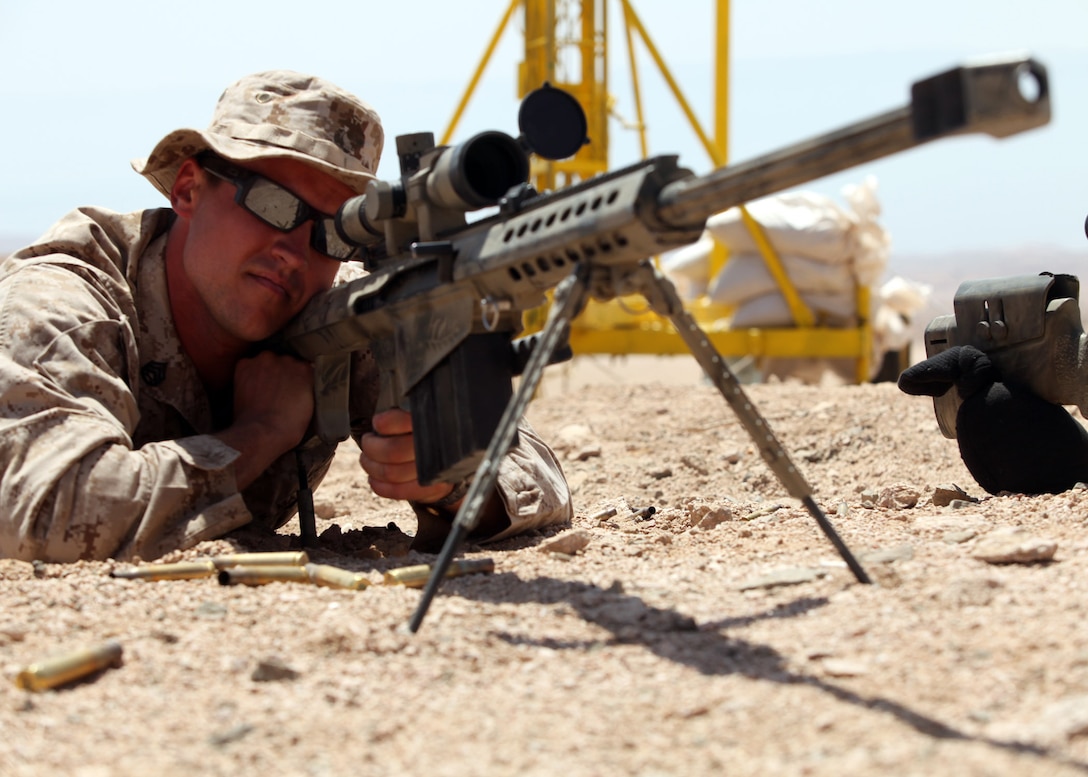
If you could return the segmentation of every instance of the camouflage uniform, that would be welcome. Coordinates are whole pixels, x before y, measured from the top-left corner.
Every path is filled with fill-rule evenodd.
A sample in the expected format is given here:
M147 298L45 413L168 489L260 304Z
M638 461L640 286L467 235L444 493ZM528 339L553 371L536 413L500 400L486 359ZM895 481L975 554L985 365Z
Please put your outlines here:
M175 331L167 293L164 252L173 211L157 209L124 215L86 208L68 214L35 244L0 262L0 557L57 561L141 557L147 559L218 536L253 521L272 529L282 526L296 513L297 471L293 453L284 456L240 494L231 465L239 453L210 435L217 430L205 390ZM498 538L571 518L570 496L557 460L527 425L523 427L521 444L502 462L498 488L512 523ZM352 388L353 436L369 431L378 385L373 358L359 353ZM318 443L303 456L312 488L327 472L335 448Z

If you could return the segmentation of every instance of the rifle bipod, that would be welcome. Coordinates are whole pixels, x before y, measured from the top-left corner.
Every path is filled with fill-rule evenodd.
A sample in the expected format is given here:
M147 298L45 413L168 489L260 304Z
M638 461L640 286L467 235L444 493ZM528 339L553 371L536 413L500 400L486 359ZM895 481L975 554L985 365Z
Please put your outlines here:
M594 295L607 299L621 294L640 293L656 313L670 320L696 360L736 414L769 467L790 494L801 501L861 584L871 584L871 580L811 495L811 489L767 423L747 396L732 370L691 314L687 312L672 282L660 273L648 259L633 265L601 266L585 261L578 264L576 271L557 285L547 320L517 389L507 406L436 561L408 627L413 633L417 631L457 551L476 525L481 511L497 480L499 462L513 442L518 422L524 414L551 357L574 317L582 310L588 295L590 280L594 282Z

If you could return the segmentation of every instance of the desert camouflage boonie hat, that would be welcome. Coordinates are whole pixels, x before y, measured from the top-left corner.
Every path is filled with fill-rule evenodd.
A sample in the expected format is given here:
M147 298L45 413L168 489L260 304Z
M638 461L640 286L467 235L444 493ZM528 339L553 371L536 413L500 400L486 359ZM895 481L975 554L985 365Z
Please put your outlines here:
M240 164L260 158L288 158L295 159L325 172L361 194L374 178L382 150L384 136L379 116L373 108L353 95L322 79L285 70L276 70L246 76L227 88L218 101L210 124L206 130L180 129L169 134L159 142L146 160L133 160L132 167L168 197L181 162L209 148L226 159Z

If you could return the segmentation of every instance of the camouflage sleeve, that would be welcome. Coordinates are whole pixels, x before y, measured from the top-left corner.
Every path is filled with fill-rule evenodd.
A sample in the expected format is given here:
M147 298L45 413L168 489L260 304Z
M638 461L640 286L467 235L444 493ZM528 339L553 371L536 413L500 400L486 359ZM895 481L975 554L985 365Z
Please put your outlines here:
M0 557L57 561L132 557L155 558L172 549L186 547L246 523L251 518L235 485L231 463L238 453L210 436L199 436L132 447L132 434L140 415L132 389L139 364L130 316L111 289L88 269L77 270L44 263L18 270L0 281Z
M573 509L570 491L560 464L550 447L540 438L526 420L522 419L519 425L519 442L507 455L500 465L497 486L511 523L507 529L492 537L488 541L499 540L545 526L567 522L573 517Z

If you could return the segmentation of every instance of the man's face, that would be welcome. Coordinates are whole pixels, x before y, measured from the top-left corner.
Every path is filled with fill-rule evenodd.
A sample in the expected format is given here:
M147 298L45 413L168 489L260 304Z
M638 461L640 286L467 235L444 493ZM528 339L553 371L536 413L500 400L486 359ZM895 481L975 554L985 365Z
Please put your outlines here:
M171 298L182 303L175 305L175 316L207 316L203 327L225 339L249 343L263 340L281 329L315 293L329 289L341 263L310 247L313 222L309 220L287 233L266 224L235 201L236 186L219 179L190 160L184 164L175 187L174 207L187 222L187 234L182 255L182 273L171 276ZM342 182L292 159L267 159L246 163L245 169L259 174L285 187L315 210L331 216L354 192ZM178 185L192 187L189 197L178 208Z

